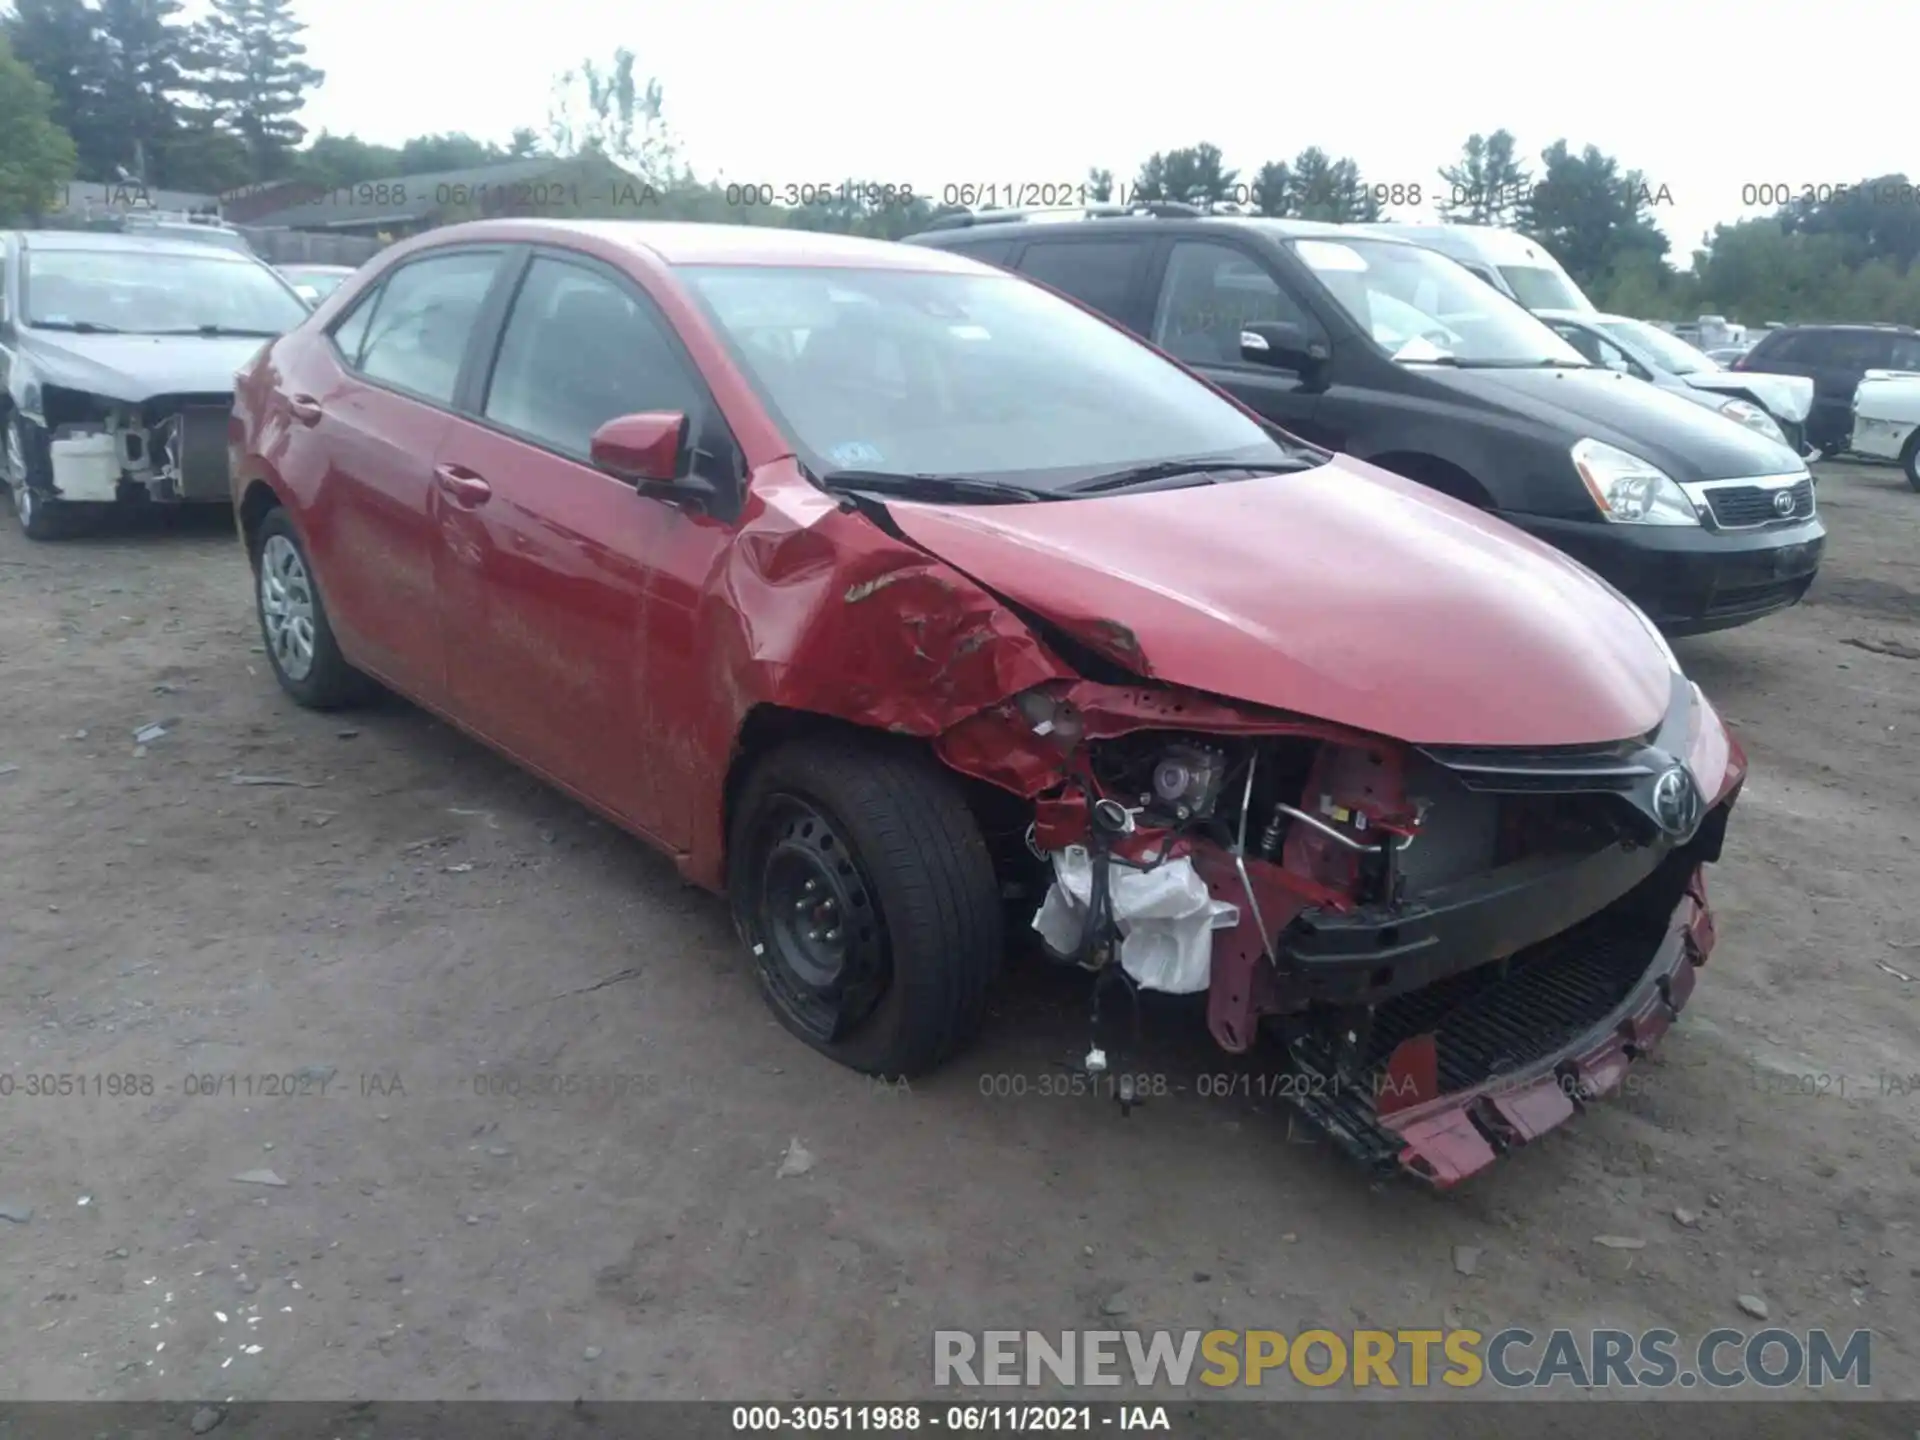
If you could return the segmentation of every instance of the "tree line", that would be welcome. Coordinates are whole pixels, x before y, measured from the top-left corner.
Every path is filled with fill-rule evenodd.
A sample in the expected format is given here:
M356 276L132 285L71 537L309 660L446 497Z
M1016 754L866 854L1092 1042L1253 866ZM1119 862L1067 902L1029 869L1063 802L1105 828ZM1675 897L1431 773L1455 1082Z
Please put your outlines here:
M35 215L60 184L73 178L215 194L288 181L329 189L536 156L605 158L649 186L649 216L784 225L898 238L963 205L1004 203L1002 196L901 196L896 185L859 186L788 205L692 174L665 120L661 86L641 74L627 49L556 75L544 123L518 127L504 146L460 133L424 134L392 147L323 131L310 138L299 116L324 75L309 63L293 0L213 0L204 20L183 21L181 0L16 0L0 21L0 224ZM1072 201L1179 202L1211 210L1332 221L1374 221L1432 209L1450 221L1515 227L1542 242L1602 308L1661 319L1716 313L1751 323L1800 319L1920 321L1920 199L1904 175L1870 177L1812 199L1786 201L1762 217L1717 226L1679 267L1654 216L1671 197L1644 174L1596 148L1557 140L1529 160L1507 130L1468 136L1455 160L1426 181L1369 182L1357 161L1313 146L1244 169L1228 165L1222 148L1206 142L1154 152L1129 179L1092 167Z

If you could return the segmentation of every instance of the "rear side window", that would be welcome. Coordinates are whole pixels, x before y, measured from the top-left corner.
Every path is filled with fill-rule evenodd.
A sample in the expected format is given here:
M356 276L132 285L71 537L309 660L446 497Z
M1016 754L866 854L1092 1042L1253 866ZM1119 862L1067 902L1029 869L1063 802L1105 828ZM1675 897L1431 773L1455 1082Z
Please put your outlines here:
M1887 368L1902 370L1920 370L1920 339L1907 336L1892 336L1891 341L1891 358Z
M499 265L499 252L462 252L411 261L387 278L359 349L358 367L365 376L439 404L451 404L472 328Z
M587 459L592 435L604 422L622 415L653 411L697 412L700 390L661 324L644 304L606 276L585 267L539 256L532 261L510 313L483 409L486 418L569 455Z
M1028 245L1019 266L1020 271L1119 321L1128 318L1135 281L1147 247L1140 241L1107 240L1071 242L1041 242Z
M1272 275L1247 254L1233 247L1215 243L1182 241L1174 245L1154 325L1153 339L1162 349L1191 364L1241 364L1240 335L1244 325L1260 322L1286 322L1314 329L1306 314L1279 286Z
M1892 335L1867 331L1837 331L1829 334L1815 352L1816 362L1838 368L1855 369L1883 368L1891 365Z

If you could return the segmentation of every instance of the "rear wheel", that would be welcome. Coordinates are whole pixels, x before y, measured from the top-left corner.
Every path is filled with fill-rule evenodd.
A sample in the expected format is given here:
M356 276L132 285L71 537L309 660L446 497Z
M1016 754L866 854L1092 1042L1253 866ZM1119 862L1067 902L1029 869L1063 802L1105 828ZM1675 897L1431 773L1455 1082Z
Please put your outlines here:
M368 687L365 678L346 661L333 634L308 555L284 509L275 508L261 520L253 543L257 609L268 659L282 688L304 707L323 710L337 708L361 698Z
M879 738L834 737L794 741L768 754L752 771L736 808L729 848L729 897L737 928L753 955L764 995L780 1023L817 1050L862 1073L892 1077L923 1073L947 1059L975 1034L983 1018L988 988L999 967L1004 931L997 881L985 841L954 780L924 756Z

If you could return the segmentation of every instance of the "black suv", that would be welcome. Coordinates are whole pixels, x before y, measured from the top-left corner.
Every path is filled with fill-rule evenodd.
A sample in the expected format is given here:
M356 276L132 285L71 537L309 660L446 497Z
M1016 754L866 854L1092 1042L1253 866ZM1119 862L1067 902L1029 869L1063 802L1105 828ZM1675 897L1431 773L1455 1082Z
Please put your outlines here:
M1851 324L1795 324L1773 330L1730 366L1733 371L1799 375L1814 379L1815 397L1806 425L1807 440L1829 458L1850 446L1855 392L1867 369L1920 371L1920 331L1901 325Z
M1814 580L1825 540L1810 476L1799 455L1739 423L1638 380L1592 365L1534 316L1450 258L1404 241L1327 223L1202 214L1187 206L1046 215L987 212L949 218L906 242L968 255L1043 283L1144 337L1284 430L1329 450L1348 453L1491 511L1580 560L1632 598L1668 633L1687 634L1734 627L1796 603Z

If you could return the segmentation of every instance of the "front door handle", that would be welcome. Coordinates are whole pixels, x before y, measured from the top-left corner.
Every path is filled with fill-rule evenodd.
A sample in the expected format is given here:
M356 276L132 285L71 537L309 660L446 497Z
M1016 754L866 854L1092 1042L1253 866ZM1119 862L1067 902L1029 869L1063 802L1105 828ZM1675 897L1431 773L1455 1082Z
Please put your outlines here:
M287 407L291 414L302 424L310 427L320 422L324 412L318 400L308 394L295 394L287 398Z
M457 503L471 507L486 503L491 497L491 487L483 478L469 470L457 465L443 463L435 466L435 478L440 488L454 498Z

